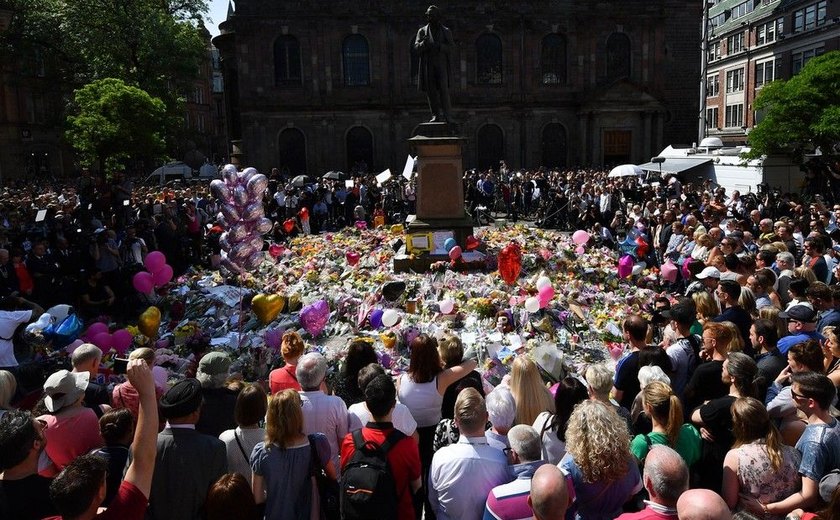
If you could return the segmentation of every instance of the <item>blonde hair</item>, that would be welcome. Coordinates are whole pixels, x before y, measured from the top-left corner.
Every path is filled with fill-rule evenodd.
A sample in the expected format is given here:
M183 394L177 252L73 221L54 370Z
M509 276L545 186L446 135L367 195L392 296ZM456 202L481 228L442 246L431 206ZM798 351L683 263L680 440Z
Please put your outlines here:
M487 420L487 413L485 401L476 389L469 387L462 390L457 396L454 408L454 416L457 421L460 428L468 433L478 430L483 430Z
M742 285L740 295L738 299L738 305L740 306L752 316L756 315L757 308L756 304L755 293L748 287Z
M16 379L11 372L4 370L0 370L0 409L7 410L11 409L11 401L15 394L17 387Z
M628 469L630 439L625 421L619 417L612 406L595 400L586 400L577 405L571 415L566 432L566 449L573 457L583 476L584 482L605 484L616 480L625 475Z
M808 281L809 286L817 281L816 275L811 268L807 267L801 266L794 269L794 278L802 278Z
M140 359L146 361L149 366L153 366L155 358L155 352L153 349L146 347L143 347L136 349L129 354L129 360Z
M774 471L778 471L783 463L782 444L780 433L771 420L766 408L760 401L751 397L742 397L735 400L731 407L731 414L733 422L732 430L735 440L732 448L737 448L745 444L758 440L762 440Z
M460 364L463 360L463 346L461 340L456 336L451 334L447 334L438 340L438 346L437 347L439 355L445 367L448 368Z
M658 381L654 381L646 385L642 390L642 400L645 405L650 407L650 412L658 421L664 425L669 446L674 448L681 428L683 423L683 410L679 399L668 384Z
M281 448L287 448L294 438L303 433L303 423L302 404L298 392L292 389L287 389L270 396L266 416L265 445L275 444Z
M781 338L787 335L787 329L786 322L778 318L780 311L781 310L774 306L765 306L758 310L758 319L768 319L776 325L777 337Z
M724 321L720 324L729 329L731 337L724 352L741 352L744 350L745 344L739 328L732 322L728 321Z
M544 411L555 412L554 402L550 392L544 385L536 364L533 360L525 356L520 355L515 358L512 365L510 387L516 403L516 424L533 424L538 415Z
M716 301L712 295L706 291L699 291L692 294L692 298L695 304L698 316L707 319L714 317L720 314L720 310Z
M285 362L286 358L294 359L300 357L303 353L305 349L305 345L300 335L294 331L289 331L283 334L281 345L281 353Z

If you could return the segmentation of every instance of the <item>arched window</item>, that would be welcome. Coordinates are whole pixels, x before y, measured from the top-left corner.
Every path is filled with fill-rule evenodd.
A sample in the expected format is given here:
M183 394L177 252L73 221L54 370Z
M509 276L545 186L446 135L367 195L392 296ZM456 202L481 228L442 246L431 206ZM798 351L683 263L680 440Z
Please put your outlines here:
M502 52L502 44L501 40L498 36L491 34L482 34L476 41L476 61L477 71L476 78L478 84L490 85L501 84L503 79Z
M494 124L485 124L478 130L476 147L477 151L477 165L480 170L485 170L491 168L495 169L499 167L499 162L504 159L504 136L501 128Z
M607 78L612 80L631 76L631 43L629 38L626 34L620 33L612 33L607 40Z
M305 174L307 170L306 153L306 144L305 137L302 131L296 128L287 128L282 131L279 136L278 145L279 159L278 163L281 171L286 171L293 176Z
M560 85L565 84L567 80L566 59L566 41L563 36L556 34L549 34L543 38L542 42L541 57L541 71L542 83L545 85Z
M342 52L344 83L347 86L365 86L370 84L369 46L365 37L358 34L354 34L345 38L342 47Z
M560 123L550 123L543 128L542 137L542 160L541 165L549 168L566 167L567 146L565 129Z
M275 86L285 86L300 85L302 81L301 67L300 46L298 40L294 36L288 35L282 35L276 39L274 46Z
M361 167L363 162L367 172L370 171L373 163L373 137L370 131L366 127L357 126L350 129L346 136L346 152L348 163L348 169L352 171L354 167Z

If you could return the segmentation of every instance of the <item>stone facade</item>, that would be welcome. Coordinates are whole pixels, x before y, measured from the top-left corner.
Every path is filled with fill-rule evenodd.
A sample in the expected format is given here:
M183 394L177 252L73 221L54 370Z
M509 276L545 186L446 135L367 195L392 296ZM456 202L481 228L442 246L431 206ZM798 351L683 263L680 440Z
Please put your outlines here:
M442 4L444 24L451 29L457 44L451 55L451 92L454 117L466 142L464 167L488 167L503 159L514 167L562 166L646 161L669 143L693 141L697 129L701 11L700 2L620 0L539 0L530 2L458 1ZM374 172L390 168L401 171L414 127L430 117L424 93L417 91L412 43L428 2L316 0L310 1L239 0L213 43L221 50L227 97L229 133L244 162L264 170L278 165L293 173L319 174L331 169L348 169L362 159Z

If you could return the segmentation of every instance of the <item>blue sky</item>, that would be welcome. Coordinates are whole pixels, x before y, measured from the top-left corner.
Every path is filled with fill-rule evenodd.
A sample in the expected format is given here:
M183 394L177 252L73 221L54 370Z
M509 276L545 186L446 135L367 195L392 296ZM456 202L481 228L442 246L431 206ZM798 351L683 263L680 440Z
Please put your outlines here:
M209 5L210 8L209 15L210 20L205 21L205 25L209 32L214 36L219 34L218 24L226 20L228 5L228 0L210 0Z

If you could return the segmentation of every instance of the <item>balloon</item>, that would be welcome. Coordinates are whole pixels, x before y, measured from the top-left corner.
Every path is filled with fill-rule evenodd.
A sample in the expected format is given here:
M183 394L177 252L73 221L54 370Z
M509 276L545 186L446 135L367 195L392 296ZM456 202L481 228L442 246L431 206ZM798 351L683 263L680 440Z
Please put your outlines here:
M439 307L442 314L451 314L454 309L454 301L450 299L446 299L439 302Z
M142 334L150 338L155 338L157 335L161 320L161 314L159 309L154 306L150 306L138 317L138 328Z
M539 290L539 298L542 302L544 300L547 302L551 300L555 296L555 291L551 285L546 286Z
M223 181L218 179L216 179L210 182L210 191L213 196L220 201L224 201L230 198L230 191Z
M472 251L478 248L480 244L480 242L477 238L472 235L471 235L466 238L465 246L467 251Z
M268 185L268 180L266 176L262 174L257 174L247 180L247 192L255 199L260 200Z
M110 332L107 324L100 322L96 322L91 324L88 328L85 333L85 338L91 339L100 333L105 332Z
M626 239L618 244L621 255L631 255L636 256L638 247L633 237L632 239L629 233Z
M631 273L632 275L637 276L641 274L646 267L647 266L646 262L641 261L643 262L636 262L632 268Z
M456 260L462 256L462 251L461 247L456 245L449 252L449 258L452 260Z
M633 257L629 255L626 255L621 257L618 263L618 272L619 278L625 278L631 275L634 263Z
M637 245L637 255L640 259L646 257L649 251L650 247L647 241L641 236L638 236L635 241Z
M73 307L69 305L65 304L61 304L51 307L45 312L49 314L53 317L58 324L64 321L68 315L74 313Z
M382 317L382 325L388 327L392 327L398 323L400 319L400 315L398 311L394 309L388 309L383 312Z
M248 201L248 194L246 188L243 186L236 186L233 191L233 199L236 204L241 207L245 206Z
M245 242L240 242L231 248L228 256L231 260L235 262L239 262L243 261L253 253L254 251L253 247L249 243Z
M233 245L243 240L248 234L248 230L244 223L239 223L232 225L228 232L228 239L231 243Z
M519 245L513 242L503 248L498 255L498 264L499 272L502 278L508 285L512 285L517 279L521 271L521 266L522 260L521 251Z
M155 385L157 389L164 393L168 390L168 373L167 369L161 366L154 366L151 370Z
M329 318L330 312L328 303L324 300L320 300L304 307L300 312L300 321L305 330L313 337L317 337L322 332L326 325Z
M265 215L262 202L253 202L246 206L241 215L242 220L251 221L262 219Z
M227 223L234 223L236 222L241 218L237 210L233 204L223 203L220 212L221 210L222 215Z
M100 348L104 352L106 352L112 348L113 344L113 338L111 334L107 332L103 332L98 334L92 338L92 343Z
M264 325L268 324L276 318L282 311L285 305L285 301L283 297L277 294L258 294L252 298L251 304L252 310L259 321Z
M142 271L135 274L132 279L133 287L139 292L145 294L149 294L153 290L154 286L154 278L152 274L146 271Z
M382 325L382 319L383 311L380 309L375 309L370 313L369 320L370 324L372 328L379 329Z
M169 264L164 264L164 266L162 267L152 275L153 279L154 285L158 287L165 285L171 281L174 274L173 269Z
M536 287L538 291L542 290L545 287L549 287L553 284L551 284L551 280L546 276L542 276L537 279L536 283Z
M149 273L153 273L160 269L164 265L166 264L166 257L162 252L158 251L153 251L148 254L144 260L144 265Z
M292 233L295 228L296 224L294 220L290 218L283 222L283 230L288 234Z
M233 273L237 274L242 272L242 268L230 259L226 257L219 261L221 265Z
M239 178L246 182L246 183L250 181L250 179L259 174L258 173L257 169L253 167L247 167L240 173Z
M261 265L265 259L265 256L262 250L258 250L253 253L247 258L243 262L243 267L246 269L251 270L255 269Z
M283 253L284 247L280 245L276 244L271 244L268 250L271 257L276 258L280 256Z
M573 242L577 245L583 245L587 243L590 239L590 235L584 230L578 230L573 233L572 238Z
M347 262L349 266L354 266L359 263L360 258L360 254L356 252L352 251L349 251L345 253L345 257Z
M450 237L446 239L443 246L444 248L447 252L453 249L457 244L455 239Z
M669 258L661 267L661 271L660 272L662 279L672 283L676 281L679 269L676 265L675 266Z
M72 354L75 349L84 344L84 342L82 339L79 339L75 340L65 347L65 351L69 354Z
M232 184L236 181L237 170L236 166L232 164L228 164L223 167L222 172L222 177L228 184Z
M35 323L42 329L46 327L52 323L52 316L48 313L45 312L40 315L38 319Z
M245 238L246 240L251 246L255 251L261 251L264 245L264 241L261 235L257 234L252 234Z
M582 246L577 246L575 249L575 253L579 255L582 255L584 252L585 254L585 248Z
M270 219L266 218L260 218L257 222L254 228L257 233L264 234L269 233L273 228L273 223Z
M124 329L119 329L113 333L112 338L112 345L113 347L119 355L123 355L131 345L133 341L133 337L130 332Z
M530 297L525 300L524 305L525 309L530 313L536 313L540 308L540 303L538 298L534 297Z

